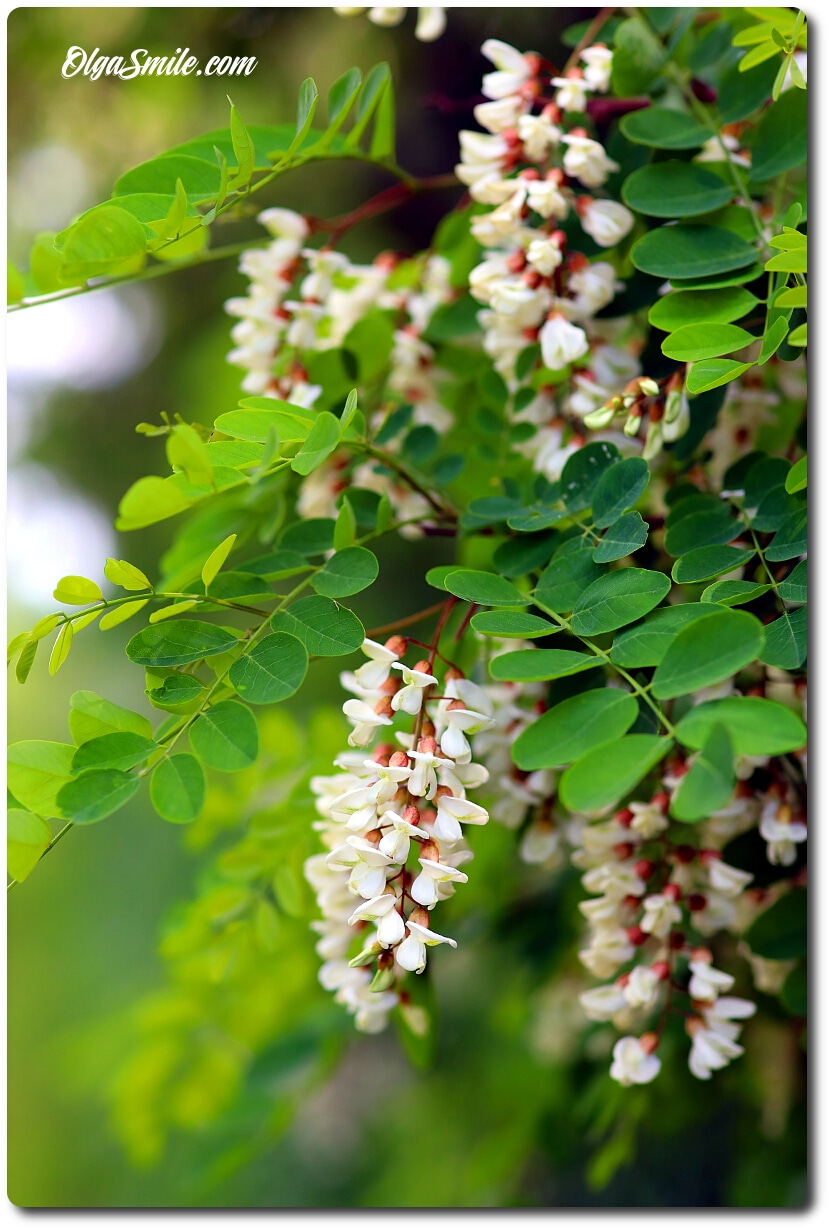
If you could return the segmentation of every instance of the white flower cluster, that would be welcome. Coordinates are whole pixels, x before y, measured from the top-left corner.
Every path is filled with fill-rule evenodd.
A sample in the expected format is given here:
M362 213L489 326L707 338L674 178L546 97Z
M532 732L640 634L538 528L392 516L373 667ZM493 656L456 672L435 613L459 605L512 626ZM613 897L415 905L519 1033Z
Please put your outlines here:
M368 11L368 18L374 24L381 26L396 26L402 22L407 11L405 7L336 6L333 11L342 17L356 16ZM428 42L433 41L442 35L446 27L446 15L444 7L418 7L415 35L420 41Z
M336 758L338 775L311 779L320 820L315 824L328 851L306 861L305 872L324 917L311 925L320 935L316 950L324 960L319 979L354 1016L357 1028L370 1033L384 1029L391 1009L408 1003L399 982L407 972L423 972L429 946L457 941L432 929L430 911L469 878L461 868L473 858L461 826L486 824L488 811L468 798L468 791L485 784L489 773L473 759L468 737L492 725L492 704L481 688L449 667L440 686L433 657L410 666L401 661L408 643L397 635L383 644L367 639L362 646L368 661L356 671L341 674L342 685L354 695L342 708L352 726L348 750ZM387 727L397 742L371 745ZM410 729L391 729L398 716L409 718ZM356 941L362 942L361 951L349 959ZM439 685L442 695L429 698Z
M239 318L231 333L236 346L227 359L246 370L241 386L246 393L281 399L312 409L322 393L321 386L310 383L303 362L304 353L341 347L351 328L375 308L395 311L398 326L394 332L387 387L392 404L410 404L412 425L430 425L441 434L451 428L454 418L441 403L433 350L421 337L436 309L454 297L447 260L435 253L422 258L420 274L411 285L396 287L389 284L399 259L384 253L371 265L357 265L336 250L304 247L311 232L307 218L289 209L273 208L261 212L257 219L274 237L269 246L247 250L240 259L240 270L251 280L247 295L226 301L227 313ZM297 508L302 517L337 516L336 498L343 486L349 454L336 453L304 481ZM369 462L351 473L352 484L388 495L399 521L427 520L431 511L427 500ZM390 439L386 446L394 453L401 442Z

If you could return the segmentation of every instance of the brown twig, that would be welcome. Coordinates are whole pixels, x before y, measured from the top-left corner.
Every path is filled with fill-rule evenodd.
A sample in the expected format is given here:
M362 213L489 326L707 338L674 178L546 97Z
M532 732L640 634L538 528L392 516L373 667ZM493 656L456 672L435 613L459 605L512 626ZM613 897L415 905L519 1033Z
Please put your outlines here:
M576 66L583 50L592 44L595 37L609 18L615 11L615 7L608 7L600 10L596 17L592 20L585 33L573 50L563 69L563 76L571 69Z

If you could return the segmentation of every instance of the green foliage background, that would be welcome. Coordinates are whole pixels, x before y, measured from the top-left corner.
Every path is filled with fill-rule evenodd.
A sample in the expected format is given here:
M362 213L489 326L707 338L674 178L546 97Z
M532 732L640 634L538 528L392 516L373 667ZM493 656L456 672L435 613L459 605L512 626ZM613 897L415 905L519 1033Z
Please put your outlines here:
M142 1099L155 1080L151 1050L125 1075L124 1061L154 1008L148 996L164 982L157 937L176 935L178 902L204 880L202 848L211 835L211 813L184 836L134 801L112 823L88 828L60 846L9 903L9 1195L17 1205L79 1207L790 1206L806 1198L804 1095L777 1060L793 1036L783 1019L766 1023L741 1063L703 1087L679 1063L651 1090L621 1089L567 1035L574 995L552 991L554 972L577 927L578 881L518 866L511 833L493 824L480 845L454 961L435 961L435 990L442 1007L434 1066L414 1067L394 1036L355 1037L348 1019L316 985L317 962L304 921L295 921L262 984L286 989L278 1041L261 1054L224 1116L216 1118L228 1077L210 1046L163 1123L157 1107L141 1119ZM387 31L319 9L17 9L9 23L11 191L24 154L45 141L64 143L82 156L89 175L89 202L104 198L120 172L168 146L226 122L228 91L250 124L291 118L299 84L309 74L328 83L351 65L390 61L398 97L398 140L410 170L427 175L452 169L457 135L478 96L483 38L496 37L559 58L558 32L595 9L453 9L448 34L433 47L415 43L410 28ZM163 444L135 436L134 423L165 411L208 423L237 399L239 373L225 362L230 323L221 306L244 282L229 262L160 279L147 287L164 321L164 341L156 357L125 385L96 394L56 390L28 453L113 516L128 484L163 464ZM64 740L68 696L97 677L112 700L131 705L121 631L81 638L57 679L35 670L25 691L14 690L8 737ZM60 66L70 43L116 49L190 46L195 54L256 54L259 67L243 81L174 78L127 82L60 79ZM275 723L263 739L283 748L296 739L298 764L314 758L321 773L342 741L336 663L316 662L294 711L295 729ZM380 546L381 582L353 604L367 628L429 604L436 595L417 578L452 556L434 540L407 546L405 565L393 542ZM386 184L373 169L337 163L282 179L267 201L313 213L347 210ZM414 251L424 246L447 198L412 205L358 228L343 245L353 259L367 259L382 247ZM125 536L123 555L148 568L171 534L165 524ZM23 259L32 235L13 225L9 255ZM42 613L11 610L11 634ZM387 1165L375 1164L390 1139L390 1120L398 1138ZM242 240L251 230L233 223L222 242ZM332 716L310 720L316 705L332 706Z

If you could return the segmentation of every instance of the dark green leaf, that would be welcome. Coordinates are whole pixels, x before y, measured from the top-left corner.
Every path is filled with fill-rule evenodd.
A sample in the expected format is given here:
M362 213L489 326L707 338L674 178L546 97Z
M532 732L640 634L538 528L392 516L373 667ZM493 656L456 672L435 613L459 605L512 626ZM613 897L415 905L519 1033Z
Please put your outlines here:
M593 492L592 509L594 523L602 528L612 525L625 511L633 506L647 487L650 475L647 462L638 456L623 460L605 470L598 480Z
M307 671L308 657L304 644L294 635L281 631L266 637L255 645L253 649L233 663L229 671L229 679L240 696L252 704L270 704L279 702L294 694L302 683Z
M194 752L204 764L212 768L228 772L244 770L255 762L259 751L259 740L256 720L249 707L233 700L224 700L212 706L196 719L189 732L190 741Z
M755 281L763 272L763 266L757 261L752 264L740 267L737 271L705 276L683 277L671 277L670 284L673 290L684 291L709 291L722 288L745 285Z
M724 503L694 507L691 502L697 497L692 497L676 507L681 515L674 515L674 508L668 520L664 543L665 549L670 556L678 557L698 548L723 545L738 536L742 527L730 514L729 506Z
M756 130L752 148L752 180L759 183L770 179L807 162L807 92L797 89L785 91L765 112Z
M529 595L524 594L507 580L494 574L470 569L461 569L450 573L445 579L445 587L449 592L462 599L484 606L526 606L531 600Z
M520 734L513 746L513 760L521 770L532 770L568 765L598 744L607 742L625 734L637 717L638 705L634 696L615 688L600 688L580 693L562 702L546 712Z
M646 215L664 218L681 218L712 211L728 203L734 195L734 188L718 176L697 163L671 160L646 165L633 172L622 186L622 199L629 208Z
M331 518L312 518L307 520L297 522L289 526L282 535L280 543L281 547L304 556L311 556L324 553L332 549L335 524L335 520Z
M760 302L756 297L741 287L726 287L721 289L697 291L674 291L661 297L648 312L648 320L654 326L669 333L687 325L711 323L728 323L746 316Z
M721 724L729 730L734 754L746 756L774 756L802 748L806 744L807 732L804 723L792 710L777 702L759 697L731 696L695 706L686 713L676 727L677 738L687 746L696 749L703 747L715 725Z
M663 149L691 149L701 147L710 137L712 132L684 112L653 105L624 116L620 122L620 129L626 138L635 143Z
M290 633L304 644L310 655L328 657L342 656L359 648L365 637L364 627L351 610L324 596L308 596L293 603L287 610L275 613L271 620L272 627L277 631Z
M748 613L727 609L716 611L682 629L671 643L653 678L653 694L660 699L668 699L711 686L737 673L760 655L764 644L764 630L760 622Z
M730 607L745 605L772 589L770 584L760 584L749 581L734 580L717 582L706 589L701 596L701 602L709 604L716 603L723 606Z
M781 598L786 602L796 604L802 604L807 602L808 561L802 560L789 575L779 585L778 591Z
M578 636L592 636L611 631L630 623L651 611L663 599L670 589L670 579L661 573L639 568L625 568L605 575L596 580L584 591L573 609L572 628Z
M728 546L707 546L696 548L681 556L673 566L671 576L676 582L682 584L698 583L709 580L721 574L744 566L756 553L752 550L744 550Z
M141 783L139 778L116 769L91 769L84 772L61 788L57 801L63 815L72 819L75 824L87 824L99 821L121 808L137 791Z
M657 763L667 755L673 746L673 740L655 735L633 734L599 745L585 754L566 770L559 782L559 798L569 810L589 813L602 810L615 804L627 795Z
M543 533L506 541L499 546L494 554L493 564L501 575L509 578L526 575L546 564L550 559L556 539L554 534Z
M806 963L802 963L790 972L779 994L779 999L786 1012L794 1016L807 1017L809 1009L809 998L808 971Z
M642 623L619 634L614 640L610 655L612 662L623 667L645 667L658 665L664 656L670 644L680 629L711 612L697 603L670 606L657 611L647 617Z
M630 257L636 268L655 276L667 278L693 278L722 273L741 268L755 261L756 255L755 247L730 231L710 226L690 224L679 224L657 228L648 232L637 241L631 250Z
M610 526L593 553L593 558L596 563L608 563L625 557L644 545L648 537L648 526L639 513L632 511L624 515Z
M802 889L794 889L775 902L753 923L744 935L745 943L755 955L772 960L786 960L807 956L808 929L807 892Z
M337 552L327 561L322 570L313 577L311 583L316 592L331 598L339 598L362 591L374 582L378 574L378 562L374 554L365 548L356 546L351 546Z
M805 502L797 511L790 515L764 551L768 561L783 561L791 559L803 554L807 551L807 526L808 510Z
M593 545L584 539L577 537L569 540L556 551L550 563L541 575L535 592L540 604L559 614L572 610L584 590L602 575L603 569L593 562Z
M532 639L536 637L551 635L559 631L559 626L537 616L522 612L498 610L480 612L474 615L471 621L472 628L480 633L497 637L518 637Z
M585 445L570 455L565 464L560 481L562 497L569 513L578 512L590 507L595 489L600 479L608 469L621 461L621 455L614 445L606 441L595 441Z
M126 655L136 664L146 666L177 666L200 660L229 650L238 644L237 635L220 626L196 620L170 620L146 628L131 638L126 648Z
M196 757L189 753L180 753L160 762L150 777L150 797L154 808L162 818L172 823L190 823L198 816L204 804L206 789L204 772Z
M543 681L565 677L594 667L598 660L593 656L566 650L531 649L515 651L499 655L490 662L490 673L494 679L514 681Z
M802 607L797 611L785 614L765 627L766 639L764 649L758 656L767 665L788 670L795 670L803 664L807 655L807 607Z

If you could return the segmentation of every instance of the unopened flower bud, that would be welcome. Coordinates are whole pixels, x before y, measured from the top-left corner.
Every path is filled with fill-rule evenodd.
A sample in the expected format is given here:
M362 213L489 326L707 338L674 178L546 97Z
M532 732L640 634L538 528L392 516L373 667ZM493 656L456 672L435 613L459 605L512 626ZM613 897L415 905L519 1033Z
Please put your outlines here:
M652 964L651 969L658 978L659 980L663 981L668 979L670 975L670 965L665 961L659 961Z
M408 644L406 638L399 635L392 635L384 644L384 648L395 654L401 658L407 651Z
M384 696L374 704L374 712L380 716L394 718L394 711L392 707L391 702L387 696Z
M641 880L648 880L653 873L655 865L653 861L648 859L640 859L634 866L634 872Z
M636 436L640 428L642 420L642 415L637 412L630 412L623 427L624 434L630 437Z
M666 397L664 414L665 422L670 425L677 419L681 412L683 399L682 394L679 390L669 391Z
M647 1054L651 1054L655 1052L659 1045L659 1037L654 1031L649 1031L641 1036L639 1040L642 1050Z
M434 841L429 841L422 844L419 854L419 858L434 862L440 862L440 853L438 845Z
M700 893L691 893L688 898L688 907L691 912L699 912L706 908L707 903L707 899L705 895Z
M419 739L417 751L433 755L437 752L437 745L435 739L431 736L426 736Z
M409 766L409 759L405 752L400 750L393 752L389 759L389 766L396 768L405 768Z
M615 822L626 828L630 826L634 818L634 814L632 810L628 808L624 808L617 812L613 818Z
M419 809L413 805L409 805L405 810L402 818L407 823L417 827L421 820L421 815Z
M669 900L675 903L679 901L682 895L680 887L674 883L669 883L663 891L663 895Z
M601 430L605 428L610 424L619 410L608 402L603 406L591 412L583 418L584 425L592 430ZM619 401L617 397L611 401Z
M415 908L409 916L407 921L426 928L430 928L430 916L428 912L425 908L419 906Z
M642 945L645 941L649 939L649 935L640 926L636 925L628 928L626 933L630 943L636 947Z

